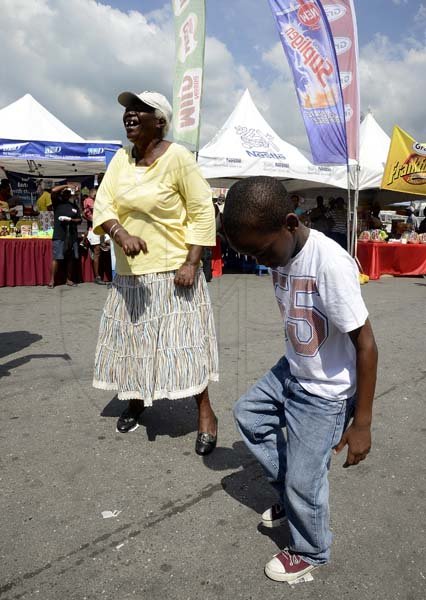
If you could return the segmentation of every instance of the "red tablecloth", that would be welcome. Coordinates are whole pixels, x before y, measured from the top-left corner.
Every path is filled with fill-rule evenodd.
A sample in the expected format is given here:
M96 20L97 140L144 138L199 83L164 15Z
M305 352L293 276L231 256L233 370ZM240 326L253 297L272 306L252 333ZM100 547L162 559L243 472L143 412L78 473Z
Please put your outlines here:
M426 274L426 244L409 244L378 242L358 242L357 255L363 270L371 279L379 279L381 275L385 274L394 275L417 276Z
M32 239L0 239L0 287L11 286L23 286L48 285L50 278L50 270L52 259L52 241L48 239ZM90 282L94 279L91 259L87 251L81 254L77 274L79 282ZM104 279L108 279L111 271L106 269L107 273Z

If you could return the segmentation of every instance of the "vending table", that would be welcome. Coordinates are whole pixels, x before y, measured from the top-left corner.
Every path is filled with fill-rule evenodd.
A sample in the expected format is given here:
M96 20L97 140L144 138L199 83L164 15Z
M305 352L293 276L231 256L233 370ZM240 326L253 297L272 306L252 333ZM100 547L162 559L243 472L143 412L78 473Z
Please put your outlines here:
M39 238L0 238L0 287L47 285L50 280L50 270L52 259L52 240ZM82 250L76 271L77 281L82 282L90 282L94 280L91 257L87 251ZM106 269L105 280L110 280L110 269Z
M357 247L357 256L364 272L373 280L379 279L381 275L410 276L415 276L426 275L426 244L409 244L365 241L359 241Z

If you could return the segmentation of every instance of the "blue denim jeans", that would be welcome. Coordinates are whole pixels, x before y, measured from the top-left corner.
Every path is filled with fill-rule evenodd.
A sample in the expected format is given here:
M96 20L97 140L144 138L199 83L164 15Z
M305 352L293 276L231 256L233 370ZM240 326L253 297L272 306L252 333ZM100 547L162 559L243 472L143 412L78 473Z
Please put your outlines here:
M329 527L329 495L328 474L332 449L340 440L343 432L353 412L355 397L345 400L330 401L307 393L291 374L287 359L283 356L271 370L248 390L235 405L234 414L239 431L245 443L264 468L270 481L280 495L280 502L285 506L290 532L290 549L304 557L306 561L315 564L323 564L329 561L332 536ZM283 427L287 431L284 437Z

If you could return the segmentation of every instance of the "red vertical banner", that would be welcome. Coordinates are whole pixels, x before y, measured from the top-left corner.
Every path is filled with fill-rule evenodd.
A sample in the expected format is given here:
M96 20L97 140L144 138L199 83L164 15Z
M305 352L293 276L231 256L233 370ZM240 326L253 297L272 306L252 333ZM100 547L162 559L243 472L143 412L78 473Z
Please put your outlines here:
M324 0L322 4L327 17L334 40L341 81L342 92L344 101L348 150L349 159L359 160L360 99L358 60L359 60L357 26L353 0Z

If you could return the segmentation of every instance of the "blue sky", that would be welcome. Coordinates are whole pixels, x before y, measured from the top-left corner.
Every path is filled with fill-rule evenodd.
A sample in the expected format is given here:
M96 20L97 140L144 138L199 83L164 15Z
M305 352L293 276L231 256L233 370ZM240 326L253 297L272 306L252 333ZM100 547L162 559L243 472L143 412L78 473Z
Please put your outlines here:
M29 92L67 125L86 138L122 139L121 110L116 101L117 94L123 90L157 89L171 98L173 81L174 41L171 1L151 0L19 0L19 11L15 0L2 0L2 25L7 34L2 37L2 65L8 65L8 73L0 74L0 108ZM290 74L278 37L267 0L207 0L207 38L201 141L205 144L224 122L247 86L260 111L281 137L306 150L307 141ZM358 22L360 54L361 108L364 113L369 107L385 131L390 134L395 123L422 141L426 141L426 121L424 114L426 85L426 0L355 0Z
M273 41L278 39L274 23L271 16L268 0L206 0L207 34L215 37L224 42L235 57L248 67L256 65L258 57L257 47L266 52ZM375 34L380 33L387 35L396 43L406 41L408 37L412 36L424 42L425 20L416 26L414 20L422 3L415 0L355 0L355 7L358 23L359 45L363 46L372 40ZM169 6L170 2L163 2L159 0L118 0L104 3L126 11L136 10L147 13Z
M250 51L253 46L259 44L267 49L273 36L277 37L267 0L206 0L207 20L207 32L225 42L235 55L240 57L249 56ZM395 41L404 40L410 32L418 8L421 3L414 0L395 2L391 0L355 0L355 7L359 28L359 40L361 45L367 44L375 33L381 32L392 37ZM136 10L145 13L157 10L170 3L156 0L118 0L111 2L102 2L125 11Z

